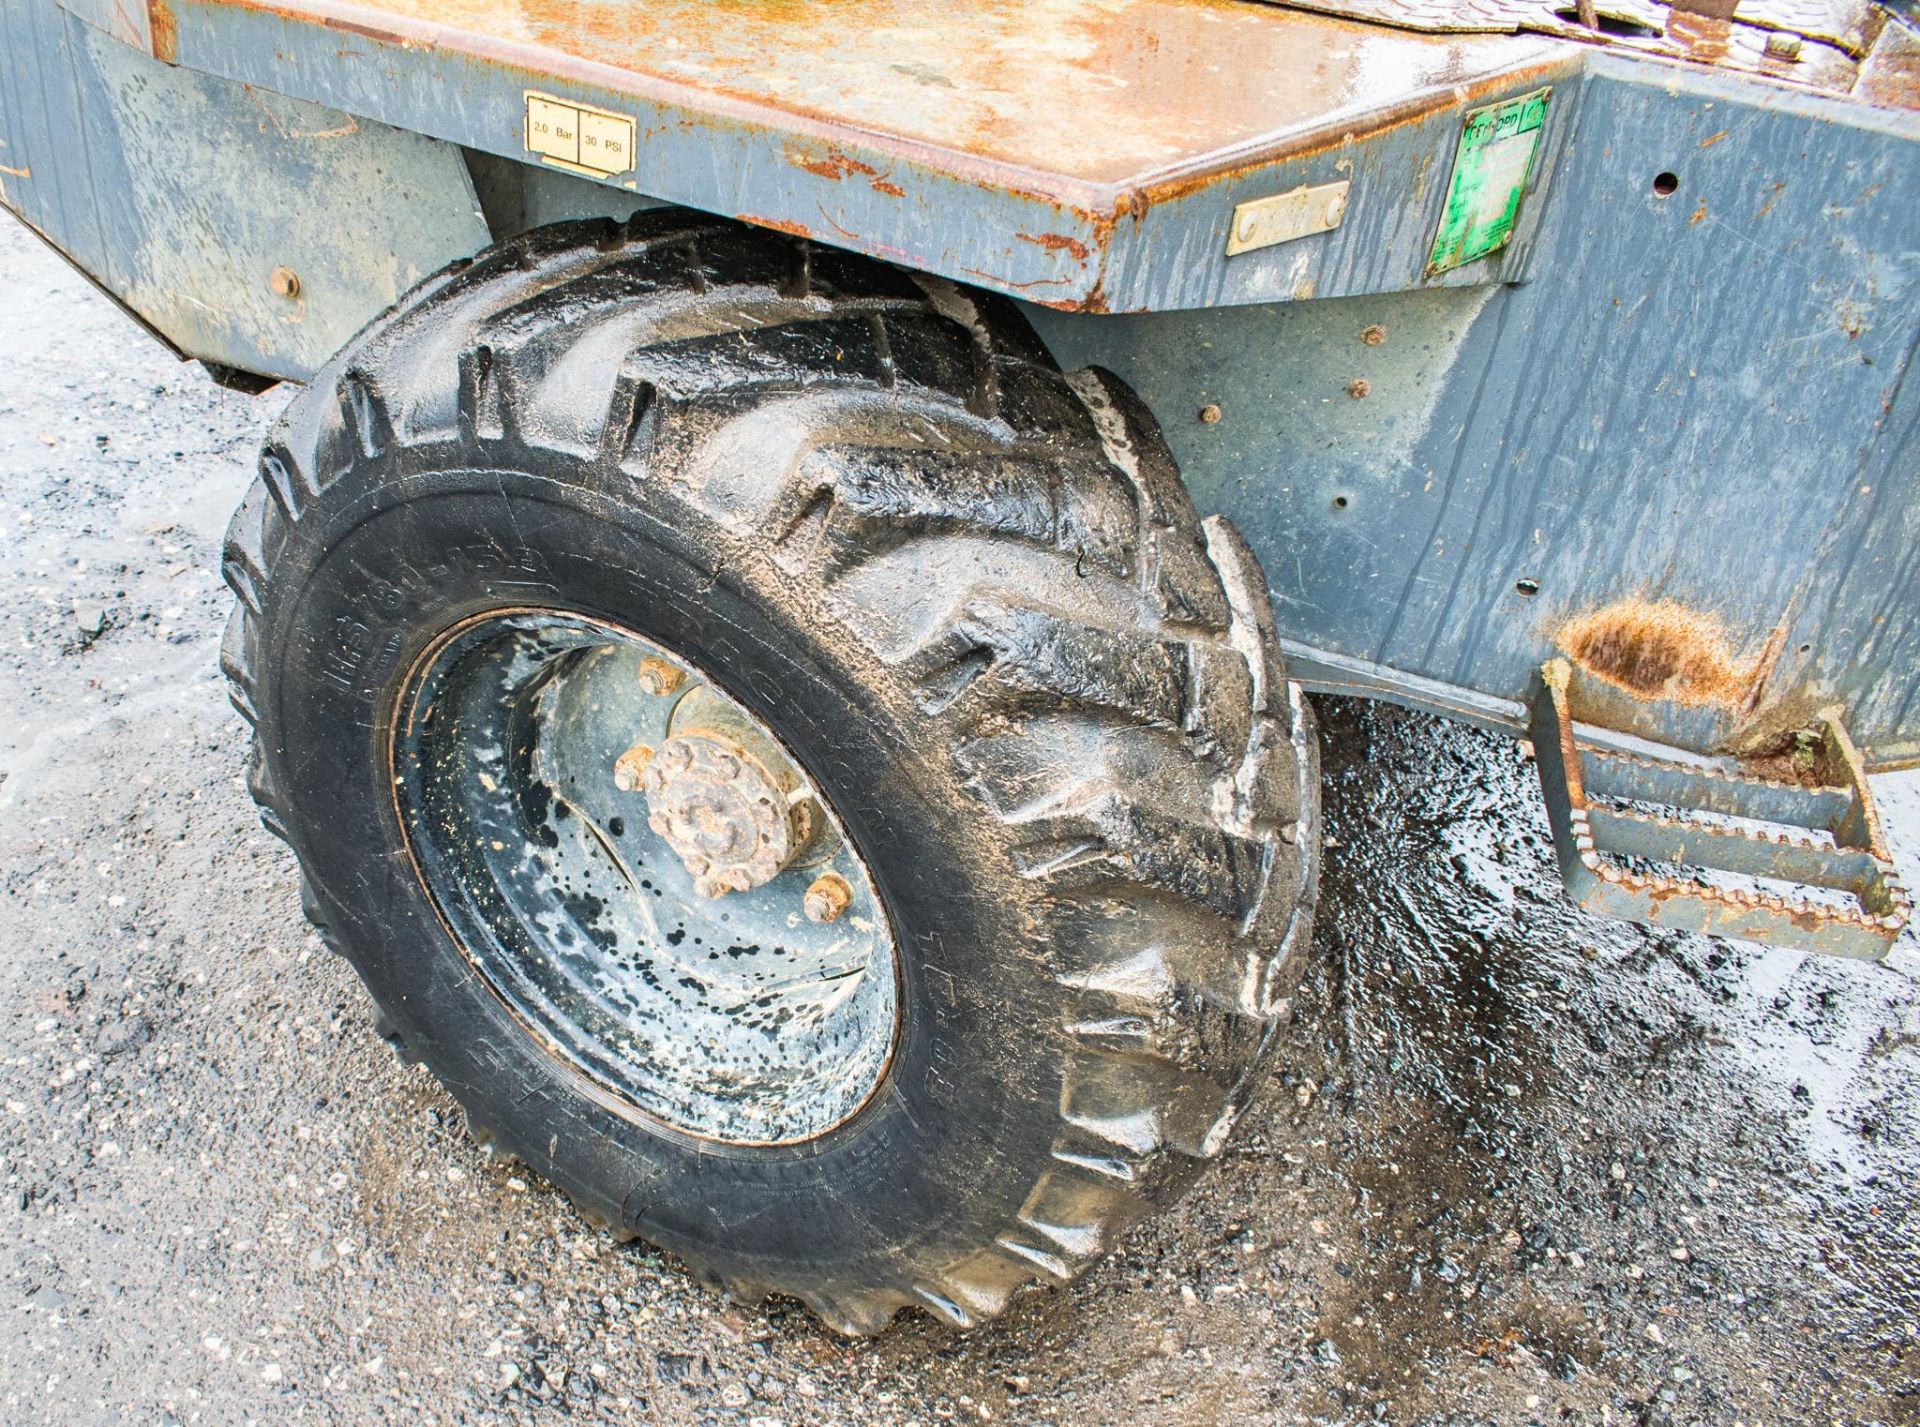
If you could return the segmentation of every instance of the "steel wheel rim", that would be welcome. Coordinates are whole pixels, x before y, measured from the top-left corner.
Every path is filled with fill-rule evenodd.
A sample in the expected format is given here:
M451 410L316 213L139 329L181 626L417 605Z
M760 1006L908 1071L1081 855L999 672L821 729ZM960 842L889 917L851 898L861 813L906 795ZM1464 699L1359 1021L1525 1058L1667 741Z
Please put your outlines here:
M522 1031L601 1100L630 1116L699 1139L747 1147L815 1139L852 1119L883 1082L898 1032L899 974L893 931L866 865L816 782L772 730L694 663L629 629L561 610L507 609L471 618L440 634L409 670L397 709L390 752L395 806L415 872L463 955ZM705 896L695 887L764 875L770 849L788 856L766 881ZM678 794L689 786L723 815L690 825ZM716 840L733 849L695 876ZM659 748L678 774L633 754ZM710 785L699 781L732 764L737 777ZM791 800L783 811L765 807L783 787Z

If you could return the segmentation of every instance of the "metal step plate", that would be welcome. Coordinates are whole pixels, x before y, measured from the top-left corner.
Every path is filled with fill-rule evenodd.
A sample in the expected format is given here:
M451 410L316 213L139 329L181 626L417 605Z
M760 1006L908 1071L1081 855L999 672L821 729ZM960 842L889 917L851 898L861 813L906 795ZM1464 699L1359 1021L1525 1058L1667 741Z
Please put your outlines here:
M1544 665L1532 711L1531 734L1550 823L1568 895L1586 910L1650 926L1707 933L1819 953L1878 960L1887 954L1909 919L1912 904L1896 875L1857 751L1836 716L1822 715L1807 751L1809 782L1788 782L1676 756L1672 761L1602 749L1577 739L1567 697L1572 668L1559 659Z

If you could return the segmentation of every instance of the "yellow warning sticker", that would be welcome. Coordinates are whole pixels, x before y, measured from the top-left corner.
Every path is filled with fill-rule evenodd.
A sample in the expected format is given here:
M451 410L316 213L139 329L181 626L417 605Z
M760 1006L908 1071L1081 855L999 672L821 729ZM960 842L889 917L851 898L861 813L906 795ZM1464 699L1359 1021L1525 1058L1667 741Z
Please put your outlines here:
M525 148L552 166L598 178L609 178L628 172L634 168L637 127L634 117L531 90L525 92Z

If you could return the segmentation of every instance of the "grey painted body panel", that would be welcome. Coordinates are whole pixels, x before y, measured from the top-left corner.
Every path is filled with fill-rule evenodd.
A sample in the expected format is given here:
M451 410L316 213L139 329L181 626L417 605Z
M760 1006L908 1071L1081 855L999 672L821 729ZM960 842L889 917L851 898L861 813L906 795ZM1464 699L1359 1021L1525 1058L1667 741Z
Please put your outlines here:
M1156 409L1198 501L1231 514L1255 546L1271 581L1282 636L1353 660L1519 701L1567 620L1616 600L1672 601L1722 620L1738 656L1754 660L1779 626L1784 643L1753 709L1647 704L1589 678L1577 690L1580 717L1704 750L1764 723L1769 711L1837 702L1878 763L1914 758L1920 666L1920 394L1909 374L1920 333L1920 145L1825 106L1748 106L1738 85L1609 60L1591 76L1534 245L1531 283L1189 313L1097 318L1031 313L1062 360L1115 369ZM1680 175L1680 190L1661 198L1649 183L1662 170Z
M155 61L42 0L6 0L0 14L0 198L178 350L230 367L273 376L303 378L412 283L486 244L487 235L459 149L326 107L220 81ZM296 275L299 290L291 297L276 296L269 283L276 267Z

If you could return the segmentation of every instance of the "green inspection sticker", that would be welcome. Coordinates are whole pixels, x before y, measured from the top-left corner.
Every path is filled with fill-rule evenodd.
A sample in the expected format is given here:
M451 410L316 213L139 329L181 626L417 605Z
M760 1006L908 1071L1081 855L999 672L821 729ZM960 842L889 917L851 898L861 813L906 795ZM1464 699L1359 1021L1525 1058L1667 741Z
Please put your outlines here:
M1425 274L1432 276L1476 260L1504 247L1512 234L1530 179L1551 89L1544 88L1521 97L1470 111L1458 144L1448 194Z

